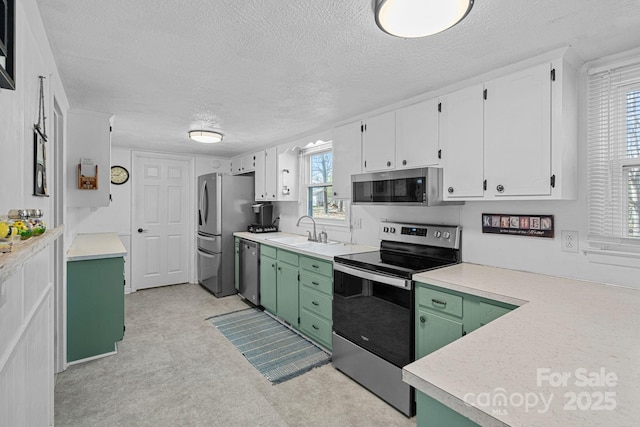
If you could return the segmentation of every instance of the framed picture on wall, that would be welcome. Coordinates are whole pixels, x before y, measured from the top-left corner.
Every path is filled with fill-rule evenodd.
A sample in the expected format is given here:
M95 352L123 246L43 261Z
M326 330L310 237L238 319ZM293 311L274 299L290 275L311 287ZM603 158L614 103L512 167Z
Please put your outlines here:
M0 0L0 88L4 89L15 90L15 0Z
M33 195L38 196L48 197L47 186L46 163L46 137L43 135L38 127L34 127L34 186Z

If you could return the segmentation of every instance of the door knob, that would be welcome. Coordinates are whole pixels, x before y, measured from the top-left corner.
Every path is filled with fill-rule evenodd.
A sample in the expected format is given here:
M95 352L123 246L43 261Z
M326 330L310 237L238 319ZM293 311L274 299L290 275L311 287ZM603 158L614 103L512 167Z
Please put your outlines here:
M148 231L143 229L143 228L139 228L137 229L138 233L142 233Z
M424 316L420 316L419 319L421 323L425 323L426 322L426 318Z

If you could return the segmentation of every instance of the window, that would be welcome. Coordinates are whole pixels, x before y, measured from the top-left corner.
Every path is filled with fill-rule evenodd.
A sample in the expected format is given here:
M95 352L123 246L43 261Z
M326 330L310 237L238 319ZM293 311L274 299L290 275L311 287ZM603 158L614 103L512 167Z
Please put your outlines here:
M637 63L590 73L588 85L588 159L589 179L588 183L589 213L589 239L591 246L598 249L628 253L640 253L640 58Z
M331 143L325 143L318 147L308 148L303 151L303 158L305 174L306 194L306 205L307 209L306 214L317 220L325 220L339 224L343 223L346 219L346 201L342 200L335 200L333 196L333 155Z

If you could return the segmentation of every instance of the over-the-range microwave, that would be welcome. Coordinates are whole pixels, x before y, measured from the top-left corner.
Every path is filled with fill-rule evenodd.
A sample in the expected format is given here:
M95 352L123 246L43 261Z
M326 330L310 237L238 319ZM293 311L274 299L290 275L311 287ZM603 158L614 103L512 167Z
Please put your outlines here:
M352 195L352 205L373 204L413 206L434 206L446 204L460 204L460 202L449 203L442 200L442 169L433 167L360 174L351 175Z

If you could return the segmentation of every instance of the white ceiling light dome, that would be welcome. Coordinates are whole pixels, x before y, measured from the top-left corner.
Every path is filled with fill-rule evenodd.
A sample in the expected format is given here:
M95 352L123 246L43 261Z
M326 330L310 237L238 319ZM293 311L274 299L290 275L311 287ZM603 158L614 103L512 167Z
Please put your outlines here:
M415 38L429 36L443 31L459 23L470 12L475 0L378 0L376 6L376 23L383 31L391 35L404 38Z
M223 137L221 133L214 131L197 130L193 130L188 133L190 139L198 142L205 143L216 143L222 141Z

